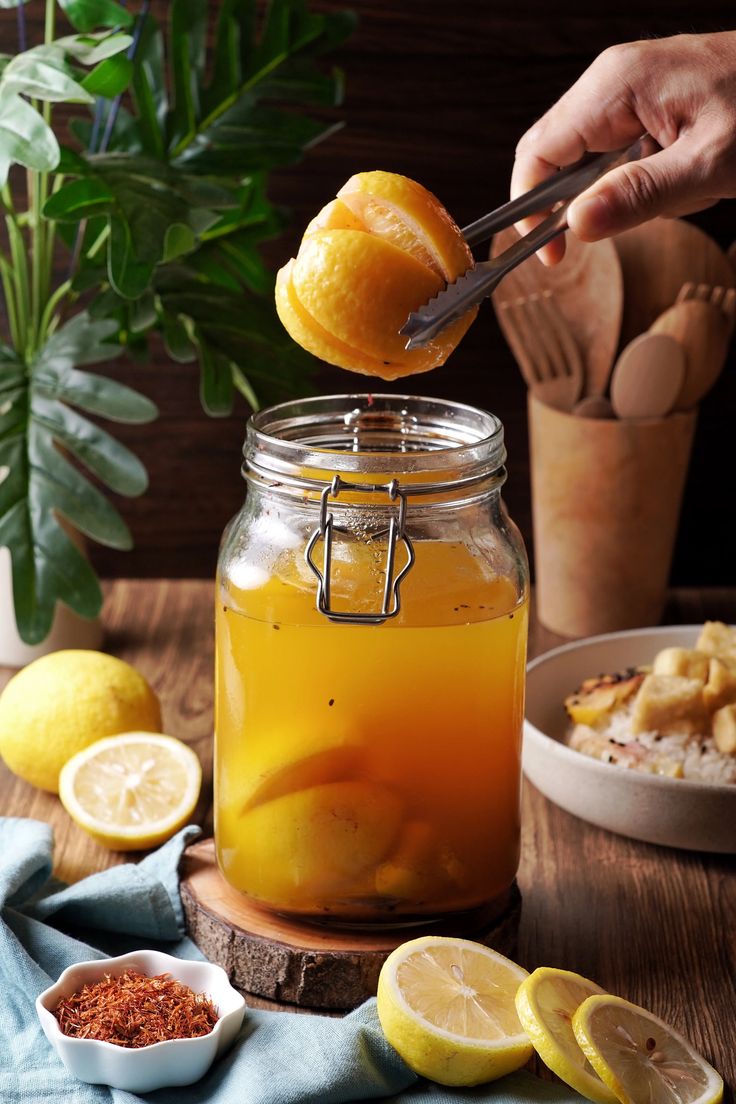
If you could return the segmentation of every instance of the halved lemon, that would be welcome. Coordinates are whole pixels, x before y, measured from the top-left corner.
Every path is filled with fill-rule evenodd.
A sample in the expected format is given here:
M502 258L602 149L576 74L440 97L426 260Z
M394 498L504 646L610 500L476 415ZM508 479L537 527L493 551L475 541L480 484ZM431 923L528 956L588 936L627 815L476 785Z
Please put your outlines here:
M580 1048L572 1028L572 1017L582 1002L591 995L605 993L596 984L573 972L541 966L533 971L521 984L516 995L515 1003L519 1018L535 1049L546 1065L564 1081L587 1098L600 1104L616 1104L617 1098L613 1091L602 1082Z
M201 784L201 765L195 752L180 740L166 735L146 732L131 732L100 739L72 757L61 770L59 781L59 796L66 810L75 822L103 845L115 850L142 850L156 846L170 837L188 821L197 803Z
M377 1011L386 1039L414 1071L444 1085L468 1086L491 1081L523 1066L534 1051L516 1013L514 998L520 983L529 975L523 968L487 947L471 941L450 937L426 936L406 942L391 953L380 971L377 996Z
M604 994L591 996L584 1000L573 1016L572 1024L575 1037L592 1066L623 1104L719 1104L723 1096L723 1079L678 1032L650 1012L619 997Z
M445 362L477 315L474 307L424 347L406 351L406 339L398 333L410 313L436 295L447 281L454 280L474 264L472 254L455 222L434 195L414 181L397 174L377 171L355 174L308 225L297 254L277 273L275 301L282 322L295 341L321 359L349 370L389 379L429 370Z

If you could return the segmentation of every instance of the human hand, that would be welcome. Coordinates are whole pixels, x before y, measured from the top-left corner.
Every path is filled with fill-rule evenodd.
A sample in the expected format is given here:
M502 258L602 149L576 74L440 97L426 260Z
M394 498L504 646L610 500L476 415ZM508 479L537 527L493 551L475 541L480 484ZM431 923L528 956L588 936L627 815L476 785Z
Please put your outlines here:
M602 152L628 146L646 130L662 147L661 153L612 169L572 202L568 210L569 229L584 241L595 241L623 231L656 216L676 217L707 208L723 198L736 196L736 31L679 36L616 45L604 51L546 114L519 140L511 184L512 198L532 188L557 170L578 160L586 151ZM561 236L537 254L547 264L556 263L564 253L564 240ZM544 215L525 220L519 227L527 233Z

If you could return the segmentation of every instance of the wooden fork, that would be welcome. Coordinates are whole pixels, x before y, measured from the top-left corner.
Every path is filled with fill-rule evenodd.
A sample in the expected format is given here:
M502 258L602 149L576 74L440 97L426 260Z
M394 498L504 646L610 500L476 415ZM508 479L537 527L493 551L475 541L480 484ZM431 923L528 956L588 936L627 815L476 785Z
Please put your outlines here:
M551 291L547 290L540 294L534 293L526 297L508 300L499 305L505 316L507 338L527 384L537 398L547 405L562 411L570 412L580 396L583 387L584 369L581 354L573 335L555 302Z
M676 300L677 304L687 300L692 299L709 302L721 309L728 319L730 324L730 333L736 324L736 289L710 285L687 282L681 288Z

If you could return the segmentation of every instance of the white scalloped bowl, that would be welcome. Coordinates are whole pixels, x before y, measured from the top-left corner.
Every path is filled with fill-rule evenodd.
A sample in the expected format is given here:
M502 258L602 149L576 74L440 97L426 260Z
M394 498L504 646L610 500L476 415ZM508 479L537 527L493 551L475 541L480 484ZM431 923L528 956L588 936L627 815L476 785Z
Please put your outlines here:
M550 800L581 819L624 836L656 844L693 850L727 853L736 852L736 785L707 783L640 773L596 760L568 747L563 741L568 722L562 700L586 678L652 662L657 652L668 646L693 647L701 626L684 626L647 628L601 635L563 645L536 658L528 665L526 717L524 725L523 768L528 779Z
M94 1084L103 1084L133 1093L146 1093L162 1087L184 1086L199 1080L207 1071L215 1059L232 1044L241 1026L245 1009L245 1000L229 983L226 973L221 967L205 962L180 959L158 951L142 950L116 957L80 962L66 969L55 983L36 998L36 1010L46 1037L56 1050L66 1068L81 1081ZM149 976L167 973L196 992L206 994L218 1010L219 1018L210 1034L196 1038L168 1040L139 1048L128 1048L98 1040L73 1038L63 1034L52 1011L61 999L79 991L84 984L97 982L106 974L118 976L128 969L134 969Z

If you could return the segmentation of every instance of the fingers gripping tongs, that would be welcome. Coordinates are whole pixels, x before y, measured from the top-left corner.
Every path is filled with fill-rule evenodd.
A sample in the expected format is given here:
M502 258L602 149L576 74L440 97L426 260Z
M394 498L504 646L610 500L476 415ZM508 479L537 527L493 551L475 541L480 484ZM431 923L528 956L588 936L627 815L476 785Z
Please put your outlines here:
M487 214L463 229L462 234L471 247L501 230L530 215L553 208L553 212L534 229L493 260L477 264L447 286L432 299L410 315L400 332L408 338L406 349L424 346L449 324L459 318L493 291L506 274L567 228L567 210L572 200L603 174L617 165L641 159L658 150L659 146L647 133L628 148L599 154L589 154L573 165L563 169L530 191Z

